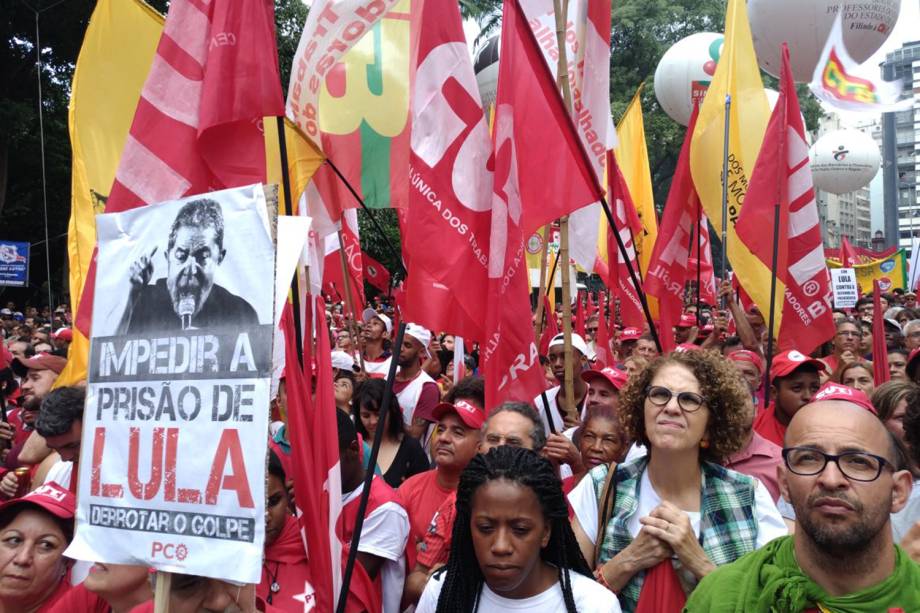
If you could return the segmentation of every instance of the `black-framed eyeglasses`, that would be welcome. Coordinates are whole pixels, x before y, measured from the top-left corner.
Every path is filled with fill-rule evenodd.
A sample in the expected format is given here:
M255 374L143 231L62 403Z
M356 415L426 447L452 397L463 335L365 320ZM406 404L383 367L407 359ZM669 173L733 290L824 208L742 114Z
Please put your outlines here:
M693 392L675 392L663 386L648 386L645 391L646 397L655 405L661 407L665 406L670 402L671 398L676 396L678 404L682 411L690 413L699 410L706 401L704 397Z
M781 450L787 468L795 474L803 476L813 476L822 473L829 462L834 462L843 475L854 481L869 482L877 480L886 466L894 470L894 466L887 460L880 456L865 452L853 451L840 454L828 454L816 449L808 447L792 447Z

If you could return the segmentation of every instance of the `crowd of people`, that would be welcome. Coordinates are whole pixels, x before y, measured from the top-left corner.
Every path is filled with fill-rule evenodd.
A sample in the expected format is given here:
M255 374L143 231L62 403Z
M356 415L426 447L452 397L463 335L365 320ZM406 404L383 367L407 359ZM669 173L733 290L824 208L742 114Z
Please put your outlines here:
M571 338L571 354L566 354L564 333L549 339L544 357L546 389L535 398L487 406L476 345L455 353L455 338L409 322L401 346L394 346L396 313L384 298L353 319L339 304L328 303L343 508L337 532L346 550L357 540L357 576L365 591L348 611L443 613L456 611L701 612L920 611L920 313L913 292L893 293L861 300L853 312L835 312L836 332L826 345L807 355L795 349L794 339L777 339L767 368L769 331L757 307L744 308L728 284L719 289L723 305L689 304L673 332L676 349L661 356L649 329L616 326L616 313L602 305ZM0 398L4 402L0 430L0 612L152 612L156 577L147 567L83 562L62 555L75 531L76 485L85 397L83 386L54 386L67 361L71 317L67 307L39 310L10 303L0 311ZM271 406L263 571L259 585L240 585L192 575L172 575L169 611L302 611L311 566L296 515L284 377ZM882 382L873 363L873 323L883 318L888 371ZM373 475L359 540L352 535L367 474ZM599 324L610 326L609 346L600 348ZM391 386L384 380L394 359L398 368ZM380 442L375 465L370 465L371 447ZM576 374L567 384L567 359Z

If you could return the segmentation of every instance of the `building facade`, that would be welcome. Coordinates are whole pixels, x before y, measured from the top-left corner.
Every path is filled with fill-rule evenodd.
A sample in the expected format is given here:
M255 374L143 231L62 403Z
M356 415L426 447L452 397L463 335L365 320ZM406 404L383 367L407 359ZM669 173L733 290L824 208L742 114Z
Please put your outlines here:
M882 115L882 167L884 175L884 201L886 246L898 246L905 249L910 253L912 238L920 235L920 192L917 187L920 176L920 41L907 42L900 48L888 54L881 66L883 78L887 80L903 79L905 90L913 90L914 104L912 109L896 113L886 113Z

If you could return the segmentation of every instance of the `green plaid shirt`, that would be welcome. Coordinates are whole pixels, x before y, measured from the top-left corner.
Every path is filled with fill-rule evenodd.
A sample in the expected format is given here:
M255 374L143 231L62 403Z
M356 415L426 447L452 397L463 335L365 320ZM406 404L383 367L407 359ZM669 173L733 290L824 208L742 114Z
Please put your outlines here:
M754 513L756 479L704 461L701 465L702 473L700 544L710 560L717 566L732 562L755 549L758 526ZM599 561L601 564L612 558L628 546L633 541L626 523L637 510L641 476L647 465L647 456L616 467L616 497L613 514L604 531ZM633 576L620 592L619 599L624 613L635 611L645 576L645 571L640 571ZM591 469L590 474L599 503L608 470L607 464Z

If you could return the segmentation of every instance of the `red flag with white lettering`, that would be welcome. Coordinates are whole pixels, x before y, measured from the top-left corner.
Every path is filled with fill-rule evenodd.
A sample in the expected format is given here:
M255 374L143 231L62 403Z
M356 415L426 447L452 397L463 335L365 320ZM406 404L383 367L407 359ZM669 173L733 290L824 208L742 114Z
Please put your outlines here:
M688 259L694 222L701 210L699 198L695 189L690 171L690 144L698 113L698 106L694 104L694 109L688 126L660 223L658 238L655 243L644 282L646 292L658 299L662 331L661 335L662 349L666 352L673 350L674 346L673 326L679 321L683 308L684 287L690 270Z
M495 162L490 240L488 311L486 322L487 334L482 349L487 406L495 406L505 400L530 400L543 389L543 376L533 335L529 297L530 285L524 252L524 237L549 221L601 198L601 192L582 146L531 31L516 0L504 0L500 62L494 126Z
M483 339L488 287L488 240L492 201L491 143L487 119L483 111L472 63L466 43L458 5L454 0L427 0L421 10L411 107L412 124L409 178L410 182L409 205L404 217L403 247L408 265L408 290L412 298L407 304L405 318L432 329L445 330L470 339Z
M830 279L824 256L817 207L812 182L807 142L789 62L789 48L783 44L779 98L765 132L763 144L752 174L747 195L736 225L737 237L766 265L772 267L773 245L773 225L775 205L779 205L778 258L774 272L778 279L777 302L782 314L777 337L780 350L796 349L806 354L833 336L835 328L831 311L832 304Z
M365 300L363 281L363 269L359 239L357 235L356 212L353 208L345 211L341 233L331 234L325 237L326 247L323 268L323 287L328 288L329 294L333 291L343 299L347 297L345 283L349 284L352 299L355 311L354 315L357 320L364 308ZM343 276L342 256L344 252L348 275L346 280Z
M194 194L264 182L266 169L264 138L260 127L263 116L282 116L284 108L275 39L273 2L266 0L248 2L172 0L162 34L135 113L106 206L106 212L117 212ZM88 273L77 319L81 330L89 336L95 280L95 257Z
M638 232L642 232L642 226L630 195L629 190L613 152L608 152L608 180L610 201L616 228L608 228L608 257L611 262L607 284L620 304L620 319L623 325L642 328L646 322L639 294L642 288L635 287L623 254L620 250L613 232L618 232L624 245L633 269L638 274L638 259L636 255L634 239Z

